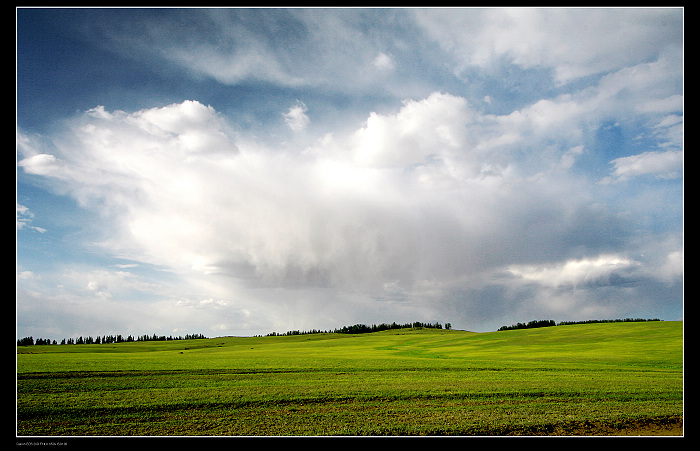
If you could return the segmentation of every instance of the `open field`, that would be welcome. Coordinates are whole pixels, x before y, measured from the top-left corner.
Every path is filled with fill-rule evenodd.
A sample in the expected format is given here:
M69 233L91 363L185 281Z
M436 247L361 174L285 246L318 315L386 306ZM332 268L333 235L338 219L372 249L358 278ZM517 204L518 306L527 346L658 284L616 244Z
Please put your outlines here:
M429 329L417 330L403 329L356 335L326 334L268 337L225 337L213 339L95 345L33 346L17 348L17 432L18 436L105 435L604 435L682 434L683 400L683 322L643 322L572 325L485 333Z

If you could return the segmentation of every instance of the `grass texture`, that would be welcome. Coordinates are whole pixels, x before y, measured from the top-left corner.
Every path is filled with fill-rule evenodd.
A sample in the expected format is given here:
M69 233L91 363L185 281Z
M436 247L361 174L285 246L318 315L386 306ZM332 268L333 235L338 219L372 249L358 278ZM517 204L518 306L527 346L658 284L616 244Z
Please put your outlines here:
M250 436L341 435L623 435L640 431L672 431L682 435L683 397L683 322L644 322L571 325L485 333L431 329L403 329L356 335L331 334L267 337L225 337L209 339L89 345L33 346L17 348L17 436L135 436L236 435Z

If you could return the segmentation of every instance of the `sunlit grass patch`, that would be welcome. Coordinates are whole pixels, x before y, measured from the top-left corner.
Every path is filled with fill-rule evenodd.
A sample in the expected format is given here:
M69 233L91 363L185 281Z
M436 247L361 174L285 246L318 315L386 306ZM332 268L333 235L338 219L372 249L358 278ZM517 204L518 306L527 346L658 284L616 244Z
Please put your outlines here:
M325 335L245 338L225 337L198 341L197 348L186 342L118 344L107 352L100 345L46 346L31 355L18 348L17 407L18 435L456 435L559 434L610 433L640 424L681 424L683 412L682 322L577 325L479 334L444 330L387 331L353 336Z

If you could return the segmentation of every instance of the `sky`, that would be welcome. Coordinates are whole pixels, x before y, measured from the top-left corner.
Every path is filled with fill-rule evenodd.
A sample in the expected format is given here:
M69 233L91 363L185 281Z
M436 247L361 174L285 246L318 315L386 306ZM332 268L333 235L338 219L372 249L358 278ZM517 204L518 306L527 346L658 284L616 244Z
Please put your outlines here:
M114 334L241 336L387 322L450 322L453 328L482 332L536 319L563 321L624 318L683 319L683 70L683 8L290 8L118 8L17 8L16 21L16 337L62 338Z

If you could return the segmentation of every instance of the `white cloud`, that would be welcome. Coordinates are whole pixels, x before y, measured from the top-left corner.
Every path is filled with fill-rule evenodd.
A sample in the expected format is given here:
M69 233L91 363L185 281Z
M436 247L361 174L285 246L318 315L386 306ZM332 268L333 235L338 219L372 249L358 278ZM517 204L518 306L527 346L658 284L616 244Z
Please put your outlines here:
M670 45L678 45L683 9L509 8L471 9L457 14L451 9L415 9L416 22L454 58L457 71L464 71L471 66L482 67L492 70L505 61L527 68L543 67L553 69L556 82L564 83L589 75L612 71L656 57L656 52Z
M312 86L340 91L363 90L376 84L376 71L389 72L393 64L382 40L388 38L393 39L393 32L411 24L400 26L393 20L391 26L375 28L372 33L366 33L367 23L373 24L388 21L386 11L353 9L244 9L234 8L213 10L199 9L171 12L173 20L142 22L137 15L128 23L128 12L124 15L126 23L103 21L100 28L89 22L82 26L94 41L97 37L111 50L121 52L125 57L138 59L147 58L172 65L198 79L209 78L226 85L233 85L253 80L285 87L301 88ZM187 27L180 26L180 21L187 21ZM398 10L391 14L404 15Z
M395 64L392 57L382 52L379 52L373 61L373 65L380 71L384 72L393 70L395 68Z
M19 280L29 280L41 277L30 271L22 271L17 274L16 279Z
M38 133L17 133L18 177L25 187L37 182L38 189L23 192L17 208L18 241L36 246L70 243L72 253L50 248L60 258L18 271L18 317L25 321L71 324L132 325L142 334L154 326L229 334L249 328L261 332L367 321L439 319L488 329L487 321L512 311L514 321L558 315L611 315L629 306L682 297L682 208L678 202L683 171L683 8L238 9L158 10L158 21L148 10L91 10L61 15L67 33L79 29L86 34L70 41L90 46L91 55L115 55L115 71L87 78L74 102L99 94L104 104L49 125L51 114L74 109L58 89L48 98L32 98L31 82L21 97L31 101L17 120ZM83 227L79 233L37 240L42 218L58 206L32 199L44 189L72 197L91 217L81 223L80 210L50 218L52 223ZM159 82L123 84L123 72L148 75ZM85 245L101 266L64 261L79 258ZM280 144L279 126L289 127L294 136ZM153 108L148 99L169 99L170 105ZM179 99L184 85L199 101ZM59 72L65 74L75 66L68 62Z
M399 280L410 285L422 277L435 277L442 267L458 273L460 247L439 235L424 234L439 225L449 235L460 236L473 220L465 217L460 203L472 204L471 213L492 215L482 193L468 191L499 183L496 179L476 180L454 193L461 173L479 176L480 157L458 154L465 147L466 127L474 117L463 98L437 93L421 101L408 101L396 115L372 115L364 128L336 142L335 152L311 154L279 153L242 140L231 142L214 110L192 101L133 113L87 114L73 125L69 140L56 140L57 154L66 167L64 171L42 173L56 178L87 207L102 209L111 232L102 244L122 257L172 268L185 276L227 274L246 283L270 286L384 286L387 280ZM421 182L428 174L448 180L448 185ZM434 204L436 195L456 209L444 211ZM487 231L472 228L468 243ZM25 170L32 171L32 164L23 164ZM452 257L442 263L446 251ZM489 197L499 196L497 188ZM195 137L186 141L182 135Z
M63 289L69 289L74 293L89 293L89 296L96 296L102 299L118 299L126 302L140 299L145 294L152 295L158 293L165 294L163 285L155 282L151 282L131 272L100 269L87 269L79 267L62 270L59 276Z
M353 150L357 164L377 167L392 166L400 167L425 162L428 157L446 157L457 151L465 151L467 126L471 121L474 115L464 98L442 93L434 93L425 99L418 101L409 100L404 102L400 111L395 115L381 115L372 113L363 128L357 131L353 139Z
M639 262L617 255L600 255L594 258L587 258L576 260L572 260L552 265L514 265L508 268L509 272L525 281L548 287L556 287L569 286L576 287L583 284L594 284L603 281L607 283L612 275L624 274L627 270L640 266Z
M646 175L651 175L663 179L675 179L682 176L683 164L683 151L657 151L645 152L641 154L618 158L610 162L614 165L614 170L612 176L606 178L601 182L606 183L612 183L623 182L635 177Z
M194 312L217 327L242 321L256 327L288 323L293 318L322 318L342 322L338 309L361 316L388 306L432 316L449 306L457 293L482 294L492 288L489 277L504 268L539 287L554 288L611 282L613 276L625 277L638 263L610 252L623 232L624 219L591 203L597 185L567 173L584 150L574 130L592 110L573 95L536 103L513 114L498 116L479 113L462 97L436 92L420 100L406 100L395 113L371 113L366 122L351 132L328 133L308 149L266 147L253 138L232 133L228 124L213 108L191 101L129 113L96 108L70 122L65 133L50 140L51 155L30 148L18 164L27 172L53 180L85 207L104 213L99 227L106 238L99 243L108 252L133 262L154 264L176 275L179 282L165 290L121 271L74 273L71 293L91 292L116 309L120 299L156 294L161 300L147 308L152 316L177 302L177 308L163 317L177 322ZM538 149L554 138L566 144L554 152L533 151L523 158L522 149ZM307 116L301 102L286 113L291 125ZM571 252L583 250L599 257L570 260ZM488 316L485 304L468 308ZM231 312L228 320L213 312Z
M285 121L289 128L295 132L303 131L307 127L310 122L310 120L306 113L308 110L307 106L301 101L297 101L295 105L289 108L287 112L283 114Z
M18 203L16 205L16 213L17 217L16 220L17 224L16 226L18 230L24 227L27 223L33 217L32 213L28 211L28 208Z
M16 230L20 230L27 227L40 233L45 233L47 230L43 228L30 225L34 218L34 214L25 206L18 203L16 205Z
M146 282L135 277L124 279L114 275L101 274L91 271L69 271L59 275L18 279L17 329L20 335L25 332L40 336L58 338L109 334L138 335L146 333L169 334L203 333L208 336L216 336L236 330L254 333L265 333L276 329L260 313L251 319L249 312L220 300L196 298L186 299L177 296L173 287L158 286L157 294ZM56 281L64 282L57 286ZM108 288L101 291L96 288ZM102 278L99 282L95 277Z
M684 271L684 249L672 251L666 255L666 260L660 269L660 273L663 278L667 280L675 280L683 277Z
M57 160L55 156L47 154L39 154L24 159L18 163L22 167L29 173L39 175L53 175L62 168L59 160Z

